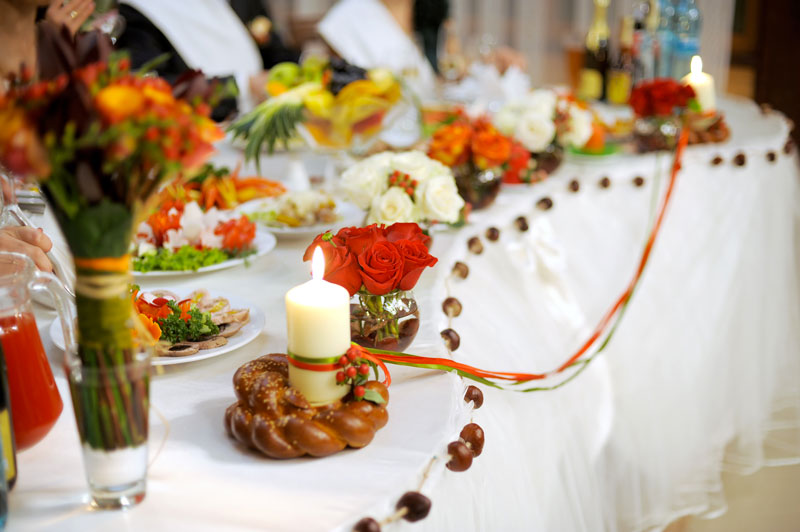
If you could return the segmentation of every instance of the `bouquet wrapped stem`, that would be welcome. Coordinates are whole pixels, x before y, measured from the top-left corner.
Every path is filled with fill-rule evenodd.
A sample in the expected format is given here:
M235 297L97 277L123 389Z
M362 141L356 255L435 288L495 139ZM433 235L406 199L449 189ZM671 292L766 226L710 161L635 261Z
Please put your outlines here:
M78 338L77 357L70 361L70 384L79 432L84 443L97 450L111 450L142 445L148 438L149 375L141 361L149 355L135 345L131 331L134 327L132 306L128 289L129 278L126 272L98 272L79 269L77 281ZM128 257L124 256L118 262L127 265Z

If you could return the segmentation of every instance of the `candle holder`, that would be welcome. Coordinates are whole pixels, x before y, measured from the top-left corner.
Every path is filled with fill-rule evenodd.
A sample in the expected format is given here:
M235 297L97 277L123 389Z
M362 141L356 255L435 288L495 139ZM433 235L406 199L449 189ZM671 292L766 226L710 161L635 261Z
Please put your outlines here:
M269 354L244 364L234 373L233 382L237 400L226 410L224 422L228 435L243 445L274 459L286 459L304 456L325 457L349 447L358 448L364 447L372 441L376 432L388 422L387 404L389 396L387 387L379 381L369 380L355 387L341 399L322 406L312 406L301 392L289 383L290 358L283 354ZM342 382L341 386L349 388L349 384ZM347 369L357 367L351 364ZM359 360L351 360L355 365Z

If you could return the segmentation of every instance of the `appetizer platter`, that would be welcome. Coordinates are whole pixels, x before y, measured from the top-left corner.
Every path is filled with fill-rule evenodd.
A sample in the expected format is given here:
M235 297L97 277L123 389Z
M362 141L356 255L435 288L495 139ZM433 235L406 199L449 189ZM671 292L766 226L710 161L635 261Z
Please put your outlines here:
M247 202L236 209L236 212L247 216L250 220L266 227L278 237L291 238L310 238L326 230L359 225L364 221L365 213L354 204L334 199L329 193L316 190L288 192L278 197Z
M193 362L218 356L228 353L253 341L261 332L265 324L265 316L255 305L240 298L213 296L204 290L197 290L184 299L169 291L157 290L141 293L133 286L132 296L135 308L143 325L157 341L152 364L157 365L169 365ZM50 335L54 345L63 350L65 343L60 321L55 319L50 326Z
M187 203L176 199L163 202L137 229L132 248L134 276L145 277L172 275L183 275L198 272L208 272L232 267L243 263L247 260L264 255L274 248L276 241L274 236L265 231L258 231L255 224L245 216L213 207L204 211L195 200Z

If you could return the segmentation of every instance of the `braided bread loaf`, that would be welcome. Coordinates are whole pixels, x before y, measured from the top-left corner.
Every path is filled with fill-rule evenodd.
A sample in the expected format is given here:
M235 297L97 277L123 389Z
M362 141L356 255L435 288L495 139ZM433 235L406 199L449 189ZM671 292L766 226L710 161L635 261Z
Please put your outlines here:
M225 415L225 426L229 435L248 447L253 448L272 458L293 458L307 454L318 457L326 456L342 450L347 446L358 448L363 447L370 443L376 431L389 421L385 403L380 405L364 400L356 402L350 394L341 401L318 407L312 407L301 393L289 385L287 356L280 354L268 354L245 364L236 371L233 381L238 401L227 408ZM388 389L379 381L368 381L364 387L377 391L388 404Z

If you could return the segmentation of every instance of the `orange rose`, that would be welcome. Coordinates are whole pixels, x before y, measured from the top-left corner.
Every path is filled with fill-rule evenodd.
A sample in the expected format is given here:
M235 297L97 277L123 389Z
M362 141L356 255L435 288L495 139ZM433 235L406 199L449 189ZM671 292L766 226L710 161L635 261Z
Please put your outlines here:
M113 123L118 122L135 115L143 110L145 103L145 98L140 90L129 86L115 85L111 85L99 91L95 97L95 102L96 106L105 119Z
M512 144L511 140L503 135L490 124L483 122L472 137L471 146L475 165L482 170L499 166L507 162L511 156Z
M456 122L440 128L434 133L428 155L432 158L437 160L450 167L457 166L466 162L469 157L469 153L470 139L473 133L472 128L467 124L460 122Z

